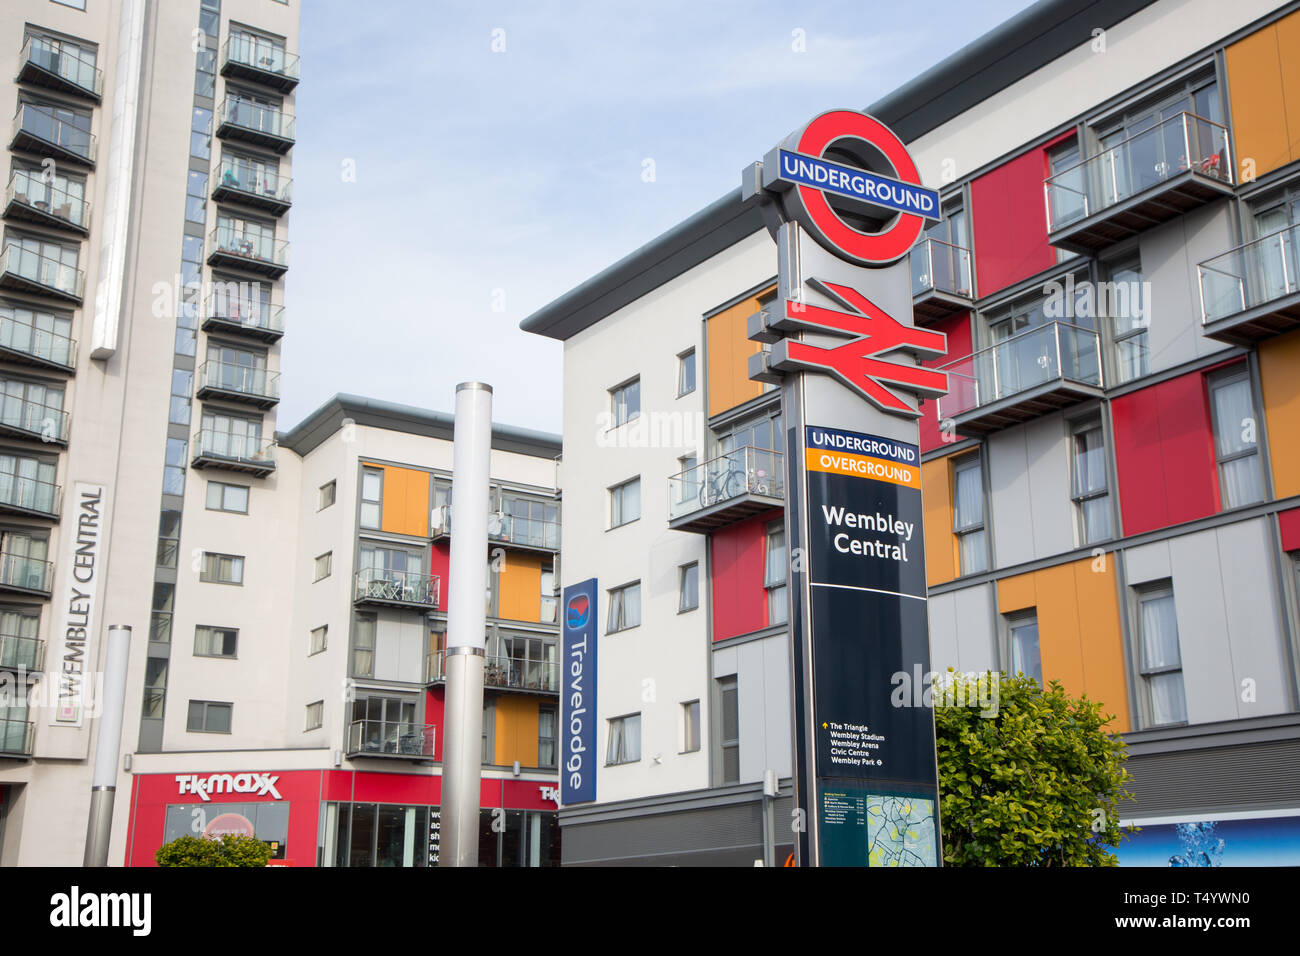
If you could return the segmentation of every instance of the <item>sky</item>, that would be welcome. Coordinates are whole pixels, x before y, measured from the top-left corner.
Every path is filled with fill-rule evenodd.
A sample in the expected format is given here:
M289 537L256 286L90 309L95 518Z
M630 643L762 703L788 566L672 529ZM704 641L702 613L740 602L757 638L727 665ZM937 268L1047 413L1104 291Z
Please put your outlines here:
M741 170L814 115L836 107L863 108L1030 5L1026 0L909 0L903 3L658 0L652 3L450 2L446 0L304 0L301 23L302 82L296 93L297 139L292 155L294 186L279 428L289 429L338 391L450 412L456 383L475 379L493 384L496 422L558 432L561 424L561 343L518 330L519 321L738 186Z

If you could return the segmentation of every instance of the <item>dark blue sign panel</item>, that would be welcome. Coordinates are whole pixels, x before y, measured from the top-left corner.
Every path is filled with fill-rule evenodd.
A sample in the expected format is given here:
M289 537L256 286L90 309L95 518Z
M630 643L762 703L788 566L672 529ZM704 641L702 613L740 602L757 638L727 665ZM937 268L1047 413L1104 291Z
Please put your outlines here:
M566 806L596 800L596 745L597 580L593 578L565 588L563 596L561 679L561 732L560 777L561 803Z
M939 218L939 201L937 191L849 166L845 166L816 157L780 148L778 152L778 180L786 182L811 186L823 191L894 211L905 212L935 220Z

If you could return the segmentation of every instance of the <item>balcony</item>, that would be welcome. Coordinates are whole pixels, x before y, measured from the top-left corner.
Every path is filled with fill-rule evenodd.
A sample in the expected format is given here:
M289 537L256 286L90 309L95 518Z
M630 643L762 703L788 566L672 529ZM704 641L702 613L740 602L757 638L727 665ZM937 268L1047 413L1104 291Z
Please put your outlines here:
M1045 180L1046 206L1050 244L1073 252L1090 253L1172 219L1209 202L1232 194L1235 177L1226 127L1185 111L1107 148L1102 152Z
M298 85L300 78L300 59L298 55L286 53L283 47L257 37L246 35L231 35L223 48L221 72L224 77L255 82L287 94Z
M435 760L436 725L424 725L399 721L355 720L348 725L345 751L347 757L382 757L427 761Z
M669 511L669 529L707 534L719 528L784 505L784 462L782 453L748 446L713 459L668 479Z
M508 546L515 549L551 553L560 551L560 525L558 521L551 521L497 512L489 515L488 532L489 542ZM435 542L451 539L451 508L447 504L434 509L431 539Z
M79 304L83 301L85 276L82 270L11 242L0 255L0 287L20 292L50 297Z
M40 174L16 168L6 191L4 217L34 223L51 228L70 231L80 236L88 236L90 224L90 204L80 197L45 181Z
M354 600L355 605L371 605L397 607L416 607L429 610L439 607L440 581L439 576L420 573L370 568L366 568L357 572L355 577Z
M2 396L0 400L0 435L62 446L67 444L71 416L64 410L14 396Z
M265 477L275 471L274 450L276 443L221 431L201 430L195 434L193 441L191 466L197 469L213 468L249 474L258 477Z
M1232 344L1247 346L1261 339L1300 327L1300 258L1297 254L1297 243L1300 239L1300 226L1292 226L1238 247L1198 265L1203 332L1206 336Z
M102 96L103 71L96 68L93 60L87 60L62 50L58 45L43 37L29 36L21 51L18 82L42 87L64 93L87 98L99 103Z
M10 148L15 151L33 153L38 155L93 168L97 150L97 139L93 134L55 116L53 109L32 104L21 104L15 116Z
M53 567L51 562L0 551L0 592L43 595L47 597L51 594Z
M65 372L75 372L76 352L76 341L68 337L30 325L0 313L0 359L14 363Z
M939 421L951 419L962 434L976 437L1032 419L1057 409L1102 395L1100 339L1096 331L1061 322L1053 322L1028 330L939 368L949 375L949 393L937 400Z
M514 691L533 694L557 695L560 688L560 671L558 662L531 661L502 656L484 658L484 688ZM446 680L445 651L436 651L428 655L427 664L426 683L430 685L444 684Z
M22 477L6 472L0 472L0 513L43 518L58 518L61 500L61 488L57 485L32 478Z
M270 344L278 341L284 336L284 307L269 301L265 303L254 297L228 294L217 289L206 299L201 328L207 332L217 332L245 336ZM214 285L219 287L223 284L217 281Z
M202 400L218 400L252 405L264 410L274 407L279 401L279 373L260 368L210 361L198 368L198 385L195 396Z
M212 173L212 200L222 203L236 203L267 212L277 218L287 212L291 206L292 181L279 175L275 170L235 160L223 159Z
M288 270L288 240L275 240L273 236L239 231L229 226L219 226L210 234L208 264L216 268L235 269L260 274L272 279L280 278Z
M0 756L11 757L30 757L33 751L34 731L34 722L5 718L0 720Z
M218 106L216 136L226 140L245 143L274 151L283 156L294 146L295 118L276 109L229 96Z
M45 657L45 642L35 638L14 635L0 634L0 670L23 671L30 673L37 673L43 670Z
M971 257L970 250L930 237L917 245L911 252L913 311L917 324L944 318L957 312L970 309L972 304Z

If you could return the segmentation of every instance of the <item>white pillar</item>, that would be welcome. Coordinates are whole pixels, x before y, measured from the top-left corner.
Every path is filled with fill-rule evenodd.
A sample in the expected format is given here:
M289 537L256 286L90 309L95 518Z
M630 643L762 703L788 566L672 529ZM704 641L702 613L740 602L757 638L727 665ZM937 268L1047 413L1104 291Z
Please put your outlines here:
M93 767L91 804L83 863L87 867L107 867L117 775L121 757L121 741L125 703L127 673L132 629L128 626L110 626L107 634L96 748Z

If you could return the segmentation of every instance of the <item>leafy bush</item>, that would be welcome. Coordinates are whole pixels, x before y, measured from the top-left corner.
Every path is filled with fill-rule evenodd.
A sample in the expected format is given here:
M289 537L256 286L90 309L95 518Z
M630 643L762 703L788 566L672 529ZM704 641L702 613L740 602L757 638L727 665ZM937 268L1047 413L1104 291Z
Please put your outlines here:
M269 844L244 835L228 834L217 840L192 836L183 836L163 845L156 851L155 860L160 867L265 867L273 852Z
M991 717L974 706L954 706L953 701L977 699L974 677L951 673L944 679L953 681L958 693L935 697L935 706L944 864L958 866L1115 866L1118 859L1109 851L1122 839L1117 803L1128 798L1125 744L1103 730L1114 715L1102 715L1100 703L1070 697L1056 680L1043 689L1031 676L981 675L985 697L992 677L998 698Z

